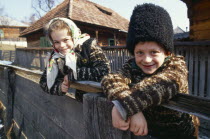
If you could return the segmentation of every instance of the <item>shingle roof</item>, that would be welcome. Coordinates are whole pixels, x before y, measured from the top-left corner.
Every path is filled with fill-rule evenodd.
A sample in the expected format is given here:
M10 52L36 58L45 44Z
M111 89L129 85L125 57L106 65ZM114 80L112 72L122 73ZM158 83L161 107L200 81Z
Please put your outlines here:
M0 26L8 26L23 27L28 27L29 25L23 23L15 20L11 18L4 16L0 16Z
M37 21L28 28L22 32L21 31L21 36L31 33L40 29L48 22L53 18L58 17L64 17L72 19L73 21L77 21L86 23L94 25L97 25L119 30L126 31L128 30L128 26L129 22L128 20L121 16L111 9L86 0L65 0L65 1L50 11L44 16Z
M186 32L185 31L181 29L181 28L177 26L173 31L174 31L174 34L182 33Z
M180 33L174 34L174 40L181 40L189 38L189 32L183 32L185 33Z

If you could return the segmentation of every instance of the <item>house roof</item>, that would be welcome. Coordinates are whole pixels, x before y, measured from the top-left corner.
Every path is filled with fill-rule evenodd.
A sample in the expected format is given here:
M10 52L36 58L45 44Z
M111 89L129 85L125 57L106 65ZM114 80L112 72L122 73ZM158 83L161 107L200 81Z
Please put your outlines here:
M186 32L185 31L181 29L181 28L177 26L173 31L174 31L174 34L182 33Z
M0 16L0 26L11 26L15 27L13 26L18 27L28 27L29 25L23 23L15 20L11 18L4 16Z
M181 40L189 38L189 32L183 32L185 33L180 33L174 34L174 40Z
M128 28L129 21L111 9L89 1L87 0L66 0L50 11L48 13L22 32L21 31L21 36L23 36L38 30L42 29L45 24L49 22L52 18L59 17L64 17L72 19L73 21L77 21L93 25L96 25L106 27L123 31L127 32Z

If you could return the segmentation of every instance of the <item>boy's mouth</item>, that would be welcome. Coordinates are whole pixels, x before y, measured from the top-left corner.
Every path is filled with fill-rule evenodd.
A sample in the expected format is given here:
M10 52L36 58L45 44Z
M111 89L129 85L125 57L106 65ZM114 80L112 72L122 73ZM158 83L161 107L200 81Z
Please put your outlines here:
M156 64L151 64L153 65L143 65L143 67L148 68L149 68L155 65Z

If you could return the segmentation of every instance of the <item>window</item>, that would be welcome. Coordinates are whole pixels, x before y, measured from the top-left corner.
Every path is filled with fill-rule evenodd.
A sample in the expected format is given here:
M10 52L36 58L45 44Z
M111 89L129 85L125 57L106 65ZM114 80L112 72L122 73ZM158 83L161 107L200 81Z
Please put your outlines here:
M115 44L114 39L108 39L109 46L114 46Z
M50 42L45 38L47 37L40 37L40 47L51 47L51 46Z

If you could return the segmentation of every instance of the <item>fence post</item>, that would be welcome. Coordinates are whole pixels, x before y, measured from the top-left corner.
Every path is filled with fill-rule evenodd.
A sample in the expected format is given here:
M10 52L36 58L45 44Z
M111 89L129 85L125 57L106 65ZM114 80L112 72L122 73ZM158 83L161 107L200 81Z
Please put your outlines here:
M5 123L5 133L6 133L10 132L12 124L13 114L14 100L15 80L15 74L14 70L10 69L11 68L6 68L5 73L6 77L8 80L7 79L7 84L8 90L6 96L6 117L4 125Z
M2 60L2 50L0 50L0 60Z
M39 56L40 66L40 70L44 70L45 67L44 62L44 58L41 56L43 55L43 51L39 50Z
M100 95L94 94L85 94L83 100L83 112L85 135L85 139L130 139L130 132L128 131L122 131L117 129L112 126L112 123L111 112L113 104L112 103L107 101L108 100L103 97L98 96Z

